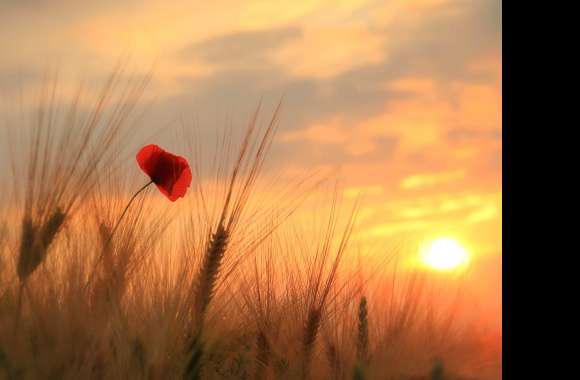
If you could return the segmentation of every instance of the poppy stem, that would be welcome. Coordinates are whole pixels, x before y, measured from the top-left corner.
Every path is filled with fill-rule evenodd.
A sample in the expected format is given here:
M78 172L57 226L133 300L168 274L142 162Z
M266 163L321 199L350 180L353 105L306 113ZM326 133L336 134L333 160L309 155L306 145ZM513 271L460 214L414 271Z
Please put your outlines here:
M106 247L111 240L115 232L119 226L122 220L129 208L132 203L140 193L146 189L147 187L153 183L153 180L151 180L141 188L132 196L118 220L111 232L107 241L104 245Z
M139 194L143 191L150 185L154 182L151 180L142 187L135 193L133 195L125 207L121 215L117 221L114 227L103 245L103 249L101 254L98 259L85 286L85 290L92 280L96 267L99 263L101 259L102 259L106 249L111 241L122 220L127 212L130 206Z

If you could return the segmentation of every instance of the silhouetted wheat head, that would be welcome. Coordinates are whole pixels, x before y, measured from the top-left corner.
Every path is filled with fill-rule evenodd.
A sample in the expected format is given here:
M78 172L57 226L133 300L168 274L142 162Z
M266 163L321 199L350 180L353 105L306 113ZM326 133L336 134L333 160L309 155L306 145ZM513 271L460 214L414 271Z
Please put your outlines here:
M265 378L265 373L268 367L270 362L271 348L270 344L266 335L263 331L257 332L256 341L256 350L255 365L255 369L254 380L260 380Z
M115 97L123 71L119 65L108 79L88 114L82 115L78 105L84 97L81 88L76 92L75 96L67 106L57 103L57 80L46 79L40 97L37 117L29 135L27 145L22 149L28 152L27 160L20 161L20 157L13 157L12 165L14 177L26 172L25 188L15 190L24 194L22 228L17 269L19 279L23 284L44 260L50 248L66 221L72 217L80 200L89 195L98 178L98 166L113 164L115 156L113 149L129 126L128 121L148 80L129 81L126 88L119 97Z
M358 323L358 328L357 351L357 360L362 363L366 363L368 360L368 341L369 337L368 328L368 315L367 302L366 297L362 296L359 304Z
M358 315L357 344L357 360L354 371L354 379L364 379L365 377L366 366L368 365L368 342L369 338L368 327L368 313L366 297L362 296L359 303Z
M203 325L207 309L214 295L224 256L227 252L228 244L237 227L249 198L271 142L278 123L278 115L280 108L280 103L267 127L259 139L258 147L252 152L253 141L257 125L258 109L251 120L242 143L239 154L229 179L229 184L215 232L211 236L208 242L206 252L194 284L195 303L193 320L194 322L192 338L188 348L191 353L185 372L185 377L189 379L198 379L201 373L203 352ZM253 152L253 157L249 155Z
M66 216L58 207L47 221L39 225L35 225L31 218L27 217L23 221L20 247L17 268L18 277L23 281L30 275L43 260L49 247L63 223Z

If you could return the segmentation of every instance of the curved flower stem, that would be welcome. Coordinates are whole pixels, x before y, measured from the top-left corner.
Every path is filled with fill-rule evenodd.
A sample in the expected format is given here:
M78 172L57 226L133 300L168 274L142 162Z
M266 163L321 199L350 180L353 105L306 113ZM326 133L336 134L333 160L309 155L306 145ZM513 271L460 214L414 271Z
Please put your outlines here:
M94 274L96 270L95 270L100 261L103 257L105 250L108 246L112 239L114 234L118 228L121 222L128 210L130 206L139 194L147 188L147 187L153 183L153 180L151 180L142 187L135 193L133 195L127 204L108 237L108 238L103 245L103 248L102 252L94 266L93 270L85 286L85 290L92 280Z
M129 208L132 203L140 193L146 189L147 187L153 183L153 180L151 180L141 188L132 196L118 220L111 232L108 239L104 245L104 247L107 247L119 225Z

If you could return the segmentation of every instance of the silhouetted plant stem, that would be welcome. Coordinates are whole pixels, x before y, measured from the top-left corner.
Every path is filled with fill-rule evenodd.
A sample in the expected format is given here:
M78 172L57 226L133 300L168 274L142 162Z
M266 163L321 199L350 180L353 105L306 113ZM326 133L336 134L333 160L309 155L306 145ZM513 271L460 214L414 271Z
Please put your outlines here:
M310 369L313 351L320 325L321 317L321 310L316 308L309 311L308 317L304 331L302 346L302 373L301 378L304 380L310 378Z
M194 331L193 338L189 347L190 357L186 369L184 378L194 380L201 378L202 359L204 351L204 347L202 339L203 325L206 312L213 296L222 261L228 244L229 234L221 222L216 231L212 236L207 249L202 266L198 274L196 294Z
M353 378L356 380L363 380L366 378L365 374L368 361L368 316L367 301L365 296L362 296L359 303L358 320L358 328L357 351L357 362L355 366Z
M366 297L362 296L359 304L358 325L357 353L357 360L362 364L366 364L368 357L368 316L367 302Z
M256 356L255 360L256 368L254 379L257 380L261 380L265 378L265 373L269 364L270 358L270 353L271 349L266 336L263 331L260 331L257 336L256 341Z
M129 201L126 206L114 227L113 228L109 236L109 238L104 245L105 248L111 240L113 238L112 237L119 226L122 220L129 208L132 203L140 193L146 189L147 187L153 183L153 179L147 183L134 194Z
M138 195L142 192L149 186L154 182L151 180L142 187L135 193L133 195L125 207L121 215L114 226L109 235L107 240L103 244L102 251L94 266L90 276L85 286L85 290L92 280L95 272L96 267L99 263L103 257L105 251L108 246L112 240L114 234L118 228L129 208Z

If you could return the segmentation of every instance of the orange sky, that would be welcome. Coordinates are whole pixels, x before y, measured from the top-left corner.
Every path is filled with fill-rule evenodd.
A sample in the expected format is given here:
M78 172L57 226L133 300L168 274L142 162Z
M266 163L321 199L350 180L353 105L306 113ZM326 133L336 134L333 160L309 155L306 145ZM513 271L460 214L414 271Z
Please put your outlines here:
M263 96L266 113L272 109L281 96L285 96L281 127L269 161L269 169L298 175L318 169L329 170L339 178L347 200L363 192L359 236L372 247L388 242L403 242L410 247L443 235L458 239L472 253L472 266L478 280L478 292L501 308L501 38L500 2L487 0L293 1L271 2L229 1L203 2L149 0L81 2L57 1L3 2L0 6L0 98L11 99L20 91L38 87L47 64L60 66L62 84L85 75L90 80L102 80L122 54L130 53L131 68L142 74L153 67L153 79L146 98L152 102L143 123L143 138L160 125L174 125L177 118L200 121L203 140L230 117L242 124ZM170 146L175 142L169 139L163 142Z

